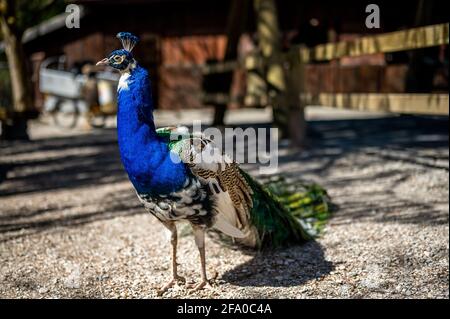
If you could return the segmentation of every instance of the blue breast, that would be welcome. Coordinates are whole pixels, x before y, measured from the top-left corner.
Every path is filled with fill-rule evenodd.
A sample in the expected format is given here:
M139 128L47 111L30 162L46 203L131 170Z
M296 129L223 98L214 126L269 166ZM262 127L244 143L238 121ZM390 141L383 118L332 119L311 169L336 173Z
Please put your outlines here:
M182 188L189 173L185 164L179 161L173 161L167 144L156 135L152 112L153 108L149 76L146 70L138 66L131 71L129 77L121 83L118 92L118 114L117 119L119 147L122 162L130 180L138 193L157 194L169 194Z

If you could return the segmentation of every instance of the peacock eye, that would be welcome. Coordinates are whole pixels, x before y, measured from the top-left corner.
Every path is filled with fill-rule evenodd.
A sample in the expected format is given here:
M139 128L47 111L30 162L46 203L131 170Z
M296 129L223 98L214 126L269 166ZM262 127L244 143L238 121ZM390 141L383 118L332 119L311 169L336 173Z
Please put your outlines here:
M114 56L114 61L117 62L121 62L122 58L121 60L121 56L116 56L118 55Z

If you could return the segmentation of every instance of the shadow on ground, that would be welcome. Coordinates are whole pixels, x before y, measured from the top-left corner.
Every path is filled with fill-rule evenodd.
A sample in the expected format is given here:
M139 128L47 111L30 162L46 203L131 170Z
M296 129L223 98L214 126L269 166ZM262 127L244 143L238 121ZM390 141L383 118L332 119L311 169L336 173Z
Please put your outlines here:
M12 160L1 161L0 168L0 196L21 195L19 194L65 189L74 189L80 187L113 183L125 179L126 175L121 166L117 145L115 132L111 130L97 131L93 134L51 138L28 142L21 142L9 143L2 141L0 145L1 156Z
M391 168L385 171L358 175L339 179L328 179L330 173L343 167L339 160L354 153L363 153L367 155L367 161L351 163L355 171L362 170L368 165L389 160L413 164L422 169L436 169L448 173L448 118L402 116L373 119L316 121L310 123L310 146L302 152L291 150L279 158L281 171L298 176L316 176L325 181L325 187L339 188L364 182L390 181L380 194L371 191L371 196L380 196L380 202L371 206L366 202L353 199L339 198L342 209L334 218L334 222L349 223L354 218L367 218L382 222L429 223L448 223L448 216L426 203L396 197L392 190L412 175L408 169L397 170ZM113 184L127 180L121 166L114 129L94 130L91 134L35 140L31 142L0 142L0 199L25 194L34 194L46 191L75 190L80 188ZM63 227L74 227L95 221L145 212L131 190L122 194L110 193L102 198L103 209L99 211L87 198L83 206L92 205L92 209L79 210L61 203L50 203L43 208L2 210L0 216L0 234L9 234L3 241L33 233ZM73 209L73 213L53 217L52 212ZM252 262L263 263L270 255L255 257ZM315 242L316 251L311 256L320 260L319 248ZM406 208L403 214L393 213ZM268 127L267 123L253 126ZM290 168L290 163L301 163ZM35 219L41 215L47 217L40 219Z
M333 264L325 259L323 250L319 243L312 241L300 246L295 246L285 249L273 251L266 251L258 253L250 252L246 252L254 257L247 262L243 263L223 274L222 279L225 281L238 286L261 286L280 287L299 286L311 280L319 278L330 273L334 268Z

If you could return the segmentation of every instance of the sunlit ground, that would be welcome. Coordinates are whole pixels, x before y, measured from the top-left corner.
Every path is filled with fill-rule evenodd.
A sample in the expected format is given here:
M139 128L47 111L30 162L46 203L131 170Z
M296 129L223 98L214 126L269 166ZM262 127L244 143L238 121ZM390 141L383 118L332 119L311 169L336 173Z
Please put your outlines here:
M339 206L321 238L305 245L260 254L232 249L211 237L207 241L208 275L218 275L211 289L196 293L191 297L262 297L315 298L322 297L449 298L448 158L448 118L419 117L340 111L324 108L310 108L307 116L310 120L309 147L300 153L281 142L279 172L318 182L325 186L334 202ZM147 298L156 296L155 288L167 281L170 274L170 244L162 226L141 207L122 169L116 144L115 119L109 118L105 129L89 130L82 120L74 130L56 128L48 117L30 124L30 132L33 142L0 142L0 298L21 298L114 297ZM199 271L197 250L187 227L182 226L179 253L180 273L192 280L199 280ZM230 125L269 127L271 110L232 110L225 121ZM157 125L192 124L192 119L200 119L209 125L212 110L194 110L181 112L155 112ZM186 286L177 286L165 296L179 298L188 296ZM255 177L259 171L257 165L244 165Z

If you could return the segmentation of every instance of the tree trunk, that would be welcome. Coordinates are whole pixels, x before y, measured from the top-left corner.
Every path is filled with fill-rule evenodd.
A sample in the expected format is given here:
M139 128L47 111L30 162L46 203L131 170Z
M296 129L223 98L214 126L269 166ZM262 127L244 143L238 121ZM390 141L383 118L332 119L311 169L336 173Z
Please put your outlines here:
M4 138L28 138L26 120L26 112L32 110L33 104L30 84L27 78L26 60L21 40L21 34L16 27L16 22L15 7L13 1L2 1L3 7L5 7L4 3L6 2L6 12L0 13L0 29L2 33L6 56L7 57L11 84L13 101L12 110L9 110L11 120L3 125L3 133L5 133L5 127L8 132Z

